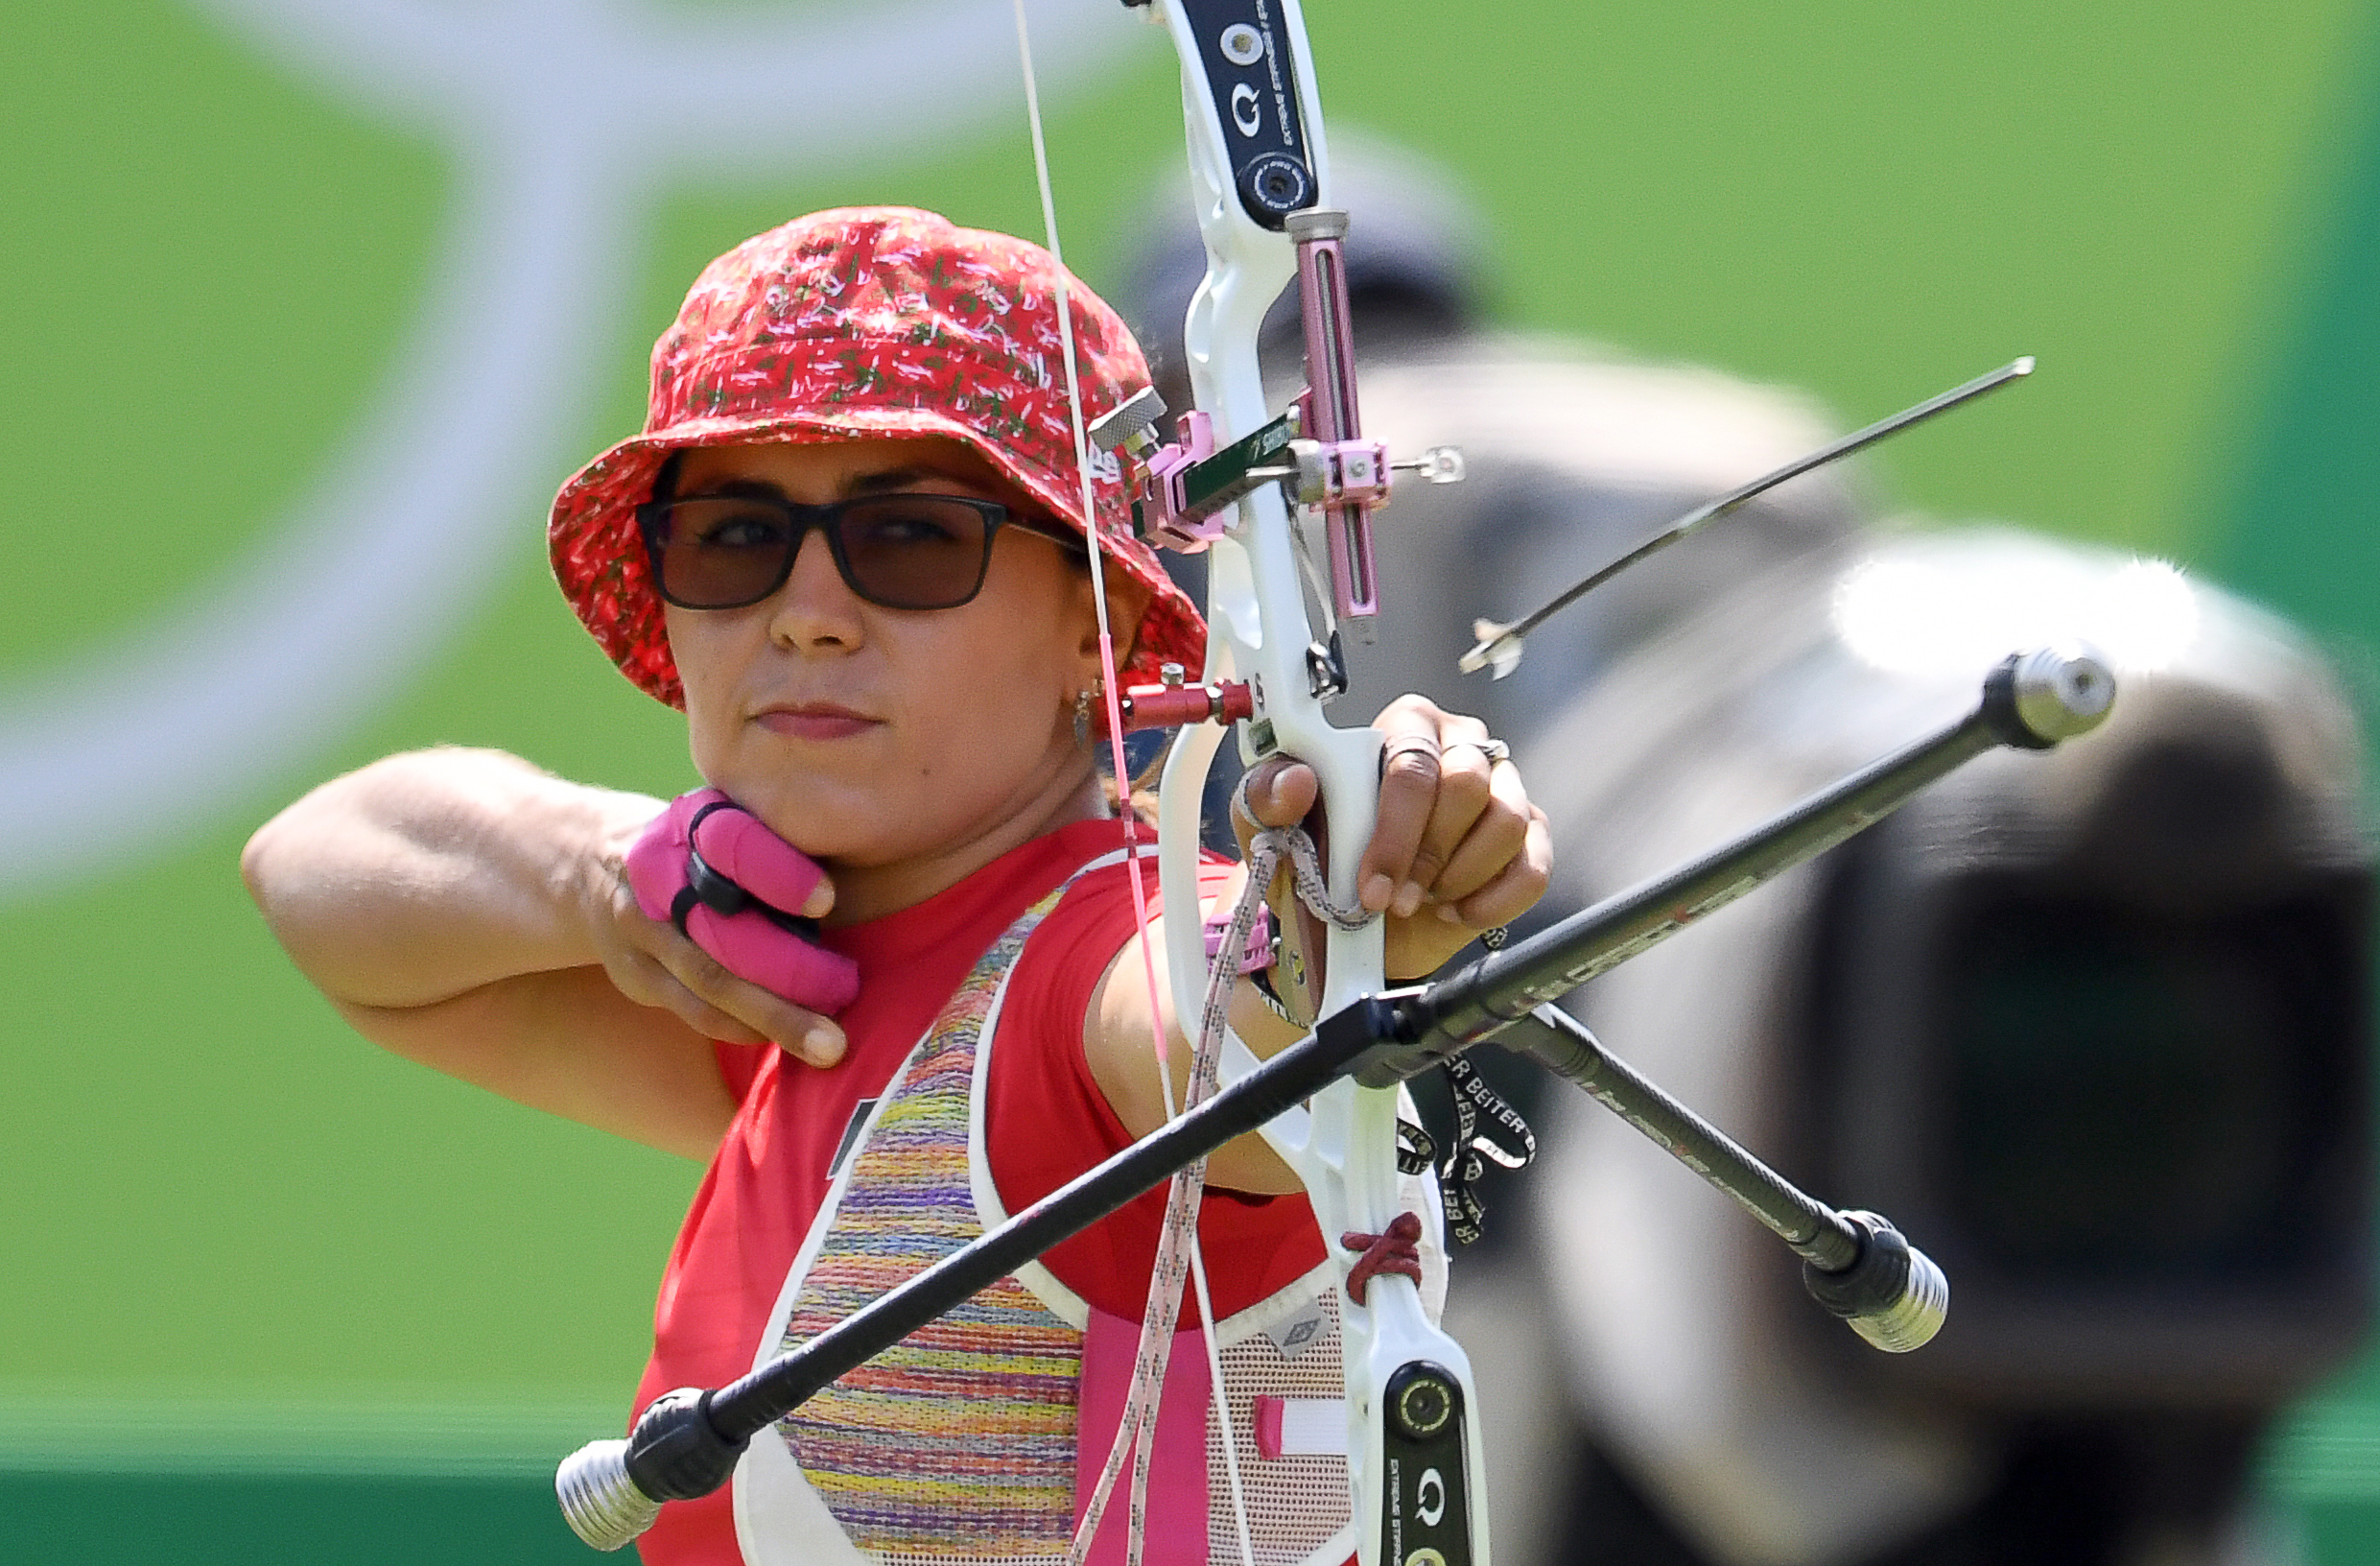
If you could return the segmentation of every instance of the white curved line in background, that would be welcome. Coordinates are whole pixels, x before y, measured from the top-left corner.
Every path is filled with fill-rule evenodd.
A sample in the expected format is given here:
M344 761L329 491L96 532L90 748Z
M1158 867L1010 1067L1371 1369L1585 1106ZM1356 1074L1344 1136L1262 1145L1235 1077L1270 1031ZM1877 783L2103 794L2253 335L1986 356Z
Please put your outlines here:
M1009 8L980 0L927 0L676 16L609 0L525 0L475 5L416 0L199 0L203 8L302 74L392 119L439 130L459 151L456 211L419 318L367 413L289 516L209 584L110 647L0 690L0 896L22 896L70 877L116 869L173 842L359 724L441 648L525 548L535 502L568 468L631 284L638 216L661 178L853 164L1022 112ZM1077 0L1029 0L1046 78L1075 81L1133 44L1138 31Z

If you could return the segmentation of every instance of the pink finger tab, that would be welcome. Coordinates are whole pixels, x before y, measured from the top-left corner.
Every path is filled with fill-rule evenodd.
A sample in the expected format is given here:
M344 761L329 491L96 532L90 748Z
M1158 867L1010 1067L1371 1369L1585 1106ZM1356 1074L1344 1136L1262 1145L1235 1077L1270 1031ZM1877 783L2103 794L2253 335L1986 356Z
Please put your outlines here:
M695 819L703 812L715 806L737 808L730 797L718 789L706 787L682 794L672 800L667 813L676 829L680 842L685 842Z
M640 910L649 920L669 921L673 899L688 883L686 842L678 810L675 805L653 818L624 856L624 868Z
M859 992L859 969L849 958L813 944L774 923L755 910L723 917L709 908L697 906L689 914L688 934L697 944L734 974L795 1005L828 1015L847 1007Z
M798 912L824 875L817 865L741 807L730 805L705 814L693 829L695 843L707 863L716 870L761 900L789 913Z

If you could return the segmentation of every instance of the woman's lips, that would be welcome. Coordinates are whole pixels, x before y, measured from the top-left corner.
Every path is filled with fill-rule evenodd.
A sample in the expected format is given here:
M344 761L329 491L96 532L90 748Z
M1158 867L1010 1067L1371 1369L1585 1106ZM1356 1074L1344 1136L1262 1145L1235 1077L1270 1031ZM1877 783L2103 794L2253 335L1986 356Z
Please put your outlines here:
M878 726L878 721L834 703L814 703L766 709L759 714L757 721L773 733L808 741L829 741L849 738Z

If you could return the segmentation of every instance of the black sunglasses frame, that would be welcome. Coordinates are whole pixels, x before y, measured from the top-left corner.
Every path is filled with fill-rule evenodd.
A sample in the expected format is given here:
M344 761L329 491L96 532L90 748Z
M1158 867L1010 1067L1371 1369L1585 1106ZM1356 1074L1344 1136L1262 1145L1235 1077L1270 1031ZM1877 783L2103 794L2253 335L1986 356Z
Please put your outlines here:
M864 496L815 506L765 495L686 495L643 503L634 512L646 552L648 573L655 592L667 602L683 608L726 610L748 607L773 596L789 579L805 539L814 531L823 536L840 580L859 599L882 608L919 612L959 607L980 595L997 539L1003 527L1047 539L1079 556L1088 552L1080 537L1058 523L1040 524L1002 503L968 496L907 491ZM980 556L972 584L962 598L924 605L890 602L863 586L855 576L839 526L849 510L909 497L962 506L980 513L985 524ZM790 526L783 558L766 585L752 597L726 604L688 604L667 590L662 558L668 544L672 510L678 506L730 499L782 514Z

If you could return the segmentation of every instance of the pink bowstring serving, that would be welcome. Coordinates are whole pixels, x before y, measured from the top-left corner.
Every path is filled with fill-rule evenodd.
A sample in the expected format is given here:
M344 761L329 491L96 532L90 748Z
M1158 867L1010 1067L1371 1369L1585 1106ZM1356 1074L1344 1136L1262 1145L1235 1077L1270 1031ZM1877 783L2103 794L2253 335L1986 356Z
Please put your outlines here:
M781 921L792 918L824 875L816 865L718 790L705 788L681 795L652 820L624 857L628 878L641 911L655 921L679 923L690 939L732 973L807 1009L831 1015L849 1005L859 991L859 970L849 959L817 945ZM692 852L696 849L709 868L753 900L752 906L725 914L693 898Z

